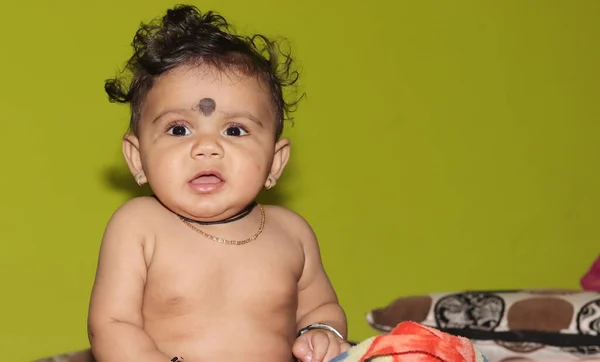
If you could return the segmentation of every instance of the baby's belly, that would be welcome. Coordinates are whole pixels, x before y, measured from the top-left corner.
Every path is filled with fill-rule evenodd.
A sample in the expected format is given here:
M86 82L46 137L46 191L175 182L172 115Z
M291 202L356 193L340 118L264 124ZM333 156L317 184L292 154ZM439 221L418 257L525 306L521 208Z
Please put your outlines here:
M205 316L190 315L148 322L144 328L157 345L160 350L170 356L183 356L185 360L191 361L228 362L292 362L292 344L294 339L295 325L294 319L287 315L276 315L260 318L230 314L223 318L212 318Z

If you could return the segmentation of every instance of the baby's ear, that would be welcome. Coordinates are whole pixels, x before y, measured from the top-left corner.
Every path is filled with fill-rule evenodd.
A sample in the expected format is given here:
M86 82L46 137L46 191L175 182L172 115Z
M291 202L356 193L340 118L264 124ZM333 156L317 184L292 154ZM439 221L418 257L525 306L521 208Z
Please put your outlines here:
M275 145L275 150L272 164L270 172L270 176L274 177L277 181L280 177L289 159L291 145L289 139L284 138L277 141Z
M124 135L122 143L122 151L130 171L135 178L138 183L145 183L146 181L142 165L140 153L139 148L139 139L134 135L128 133Z

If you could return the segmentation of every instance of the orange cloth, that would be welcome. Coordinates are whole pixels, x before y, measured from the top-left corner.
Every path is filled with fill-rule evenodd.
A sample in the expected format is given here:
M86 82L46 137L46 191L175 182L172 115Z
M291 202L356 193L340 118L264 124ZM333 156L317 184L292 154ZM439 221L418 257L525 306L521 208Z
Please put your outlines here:
M337 357L330 362L487 362L481 353L475 349L472 343L466 338L450 335L441 331L412 322L402 322L388 334L370 338Z

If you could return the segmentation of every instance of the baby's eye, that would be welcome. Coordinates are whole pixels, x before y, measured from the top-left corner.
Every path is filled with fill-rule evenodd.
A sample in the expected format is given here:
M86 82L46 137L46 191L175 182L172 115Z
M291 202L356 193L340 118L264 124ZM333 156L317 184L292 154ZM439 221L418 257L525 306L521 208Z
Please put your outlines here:
M176 136L185 136L191 134L190 130L185 126L183 125L172 125L167 131L167 133Z
M244 127L237 125L233 125L228 127L225 131L225 135L230 136L238 137L247 135L248 133L244 128Z

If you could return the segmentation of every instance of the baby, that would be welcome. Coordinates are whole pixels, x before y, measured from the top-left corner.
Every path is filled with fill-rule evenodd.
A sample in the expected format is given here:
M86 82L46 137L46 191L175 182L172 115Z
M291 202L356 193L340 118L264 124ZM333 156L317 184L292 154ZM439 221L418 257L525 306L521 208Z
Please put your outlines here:
M292 104L284 101L283 88L295 82L297 74L291 70L291 58L285 55L280 63L277 45L261 35L248 38L233 34L224 18L212 12L201 13L193 6L176 6L162 18L141 26L133 40L134 54L126 64L131 76L126 85L120 77L105 82L105 88L111 100L131 106L130 130L123 138L123 155L138 185L148 183L155 196L132 199L117 210L108 224L101 245L97 272L90 303L88 327L91 346L97 362L165 362L169 361L210 362L258 361L262 362L327 361L350 348L346 340L346 318L323 267L316 238L307 222L296 214L281 207L259 205L254 201L262 188L271 189L280 177L289 158L290 142L281 137L284 119Z

